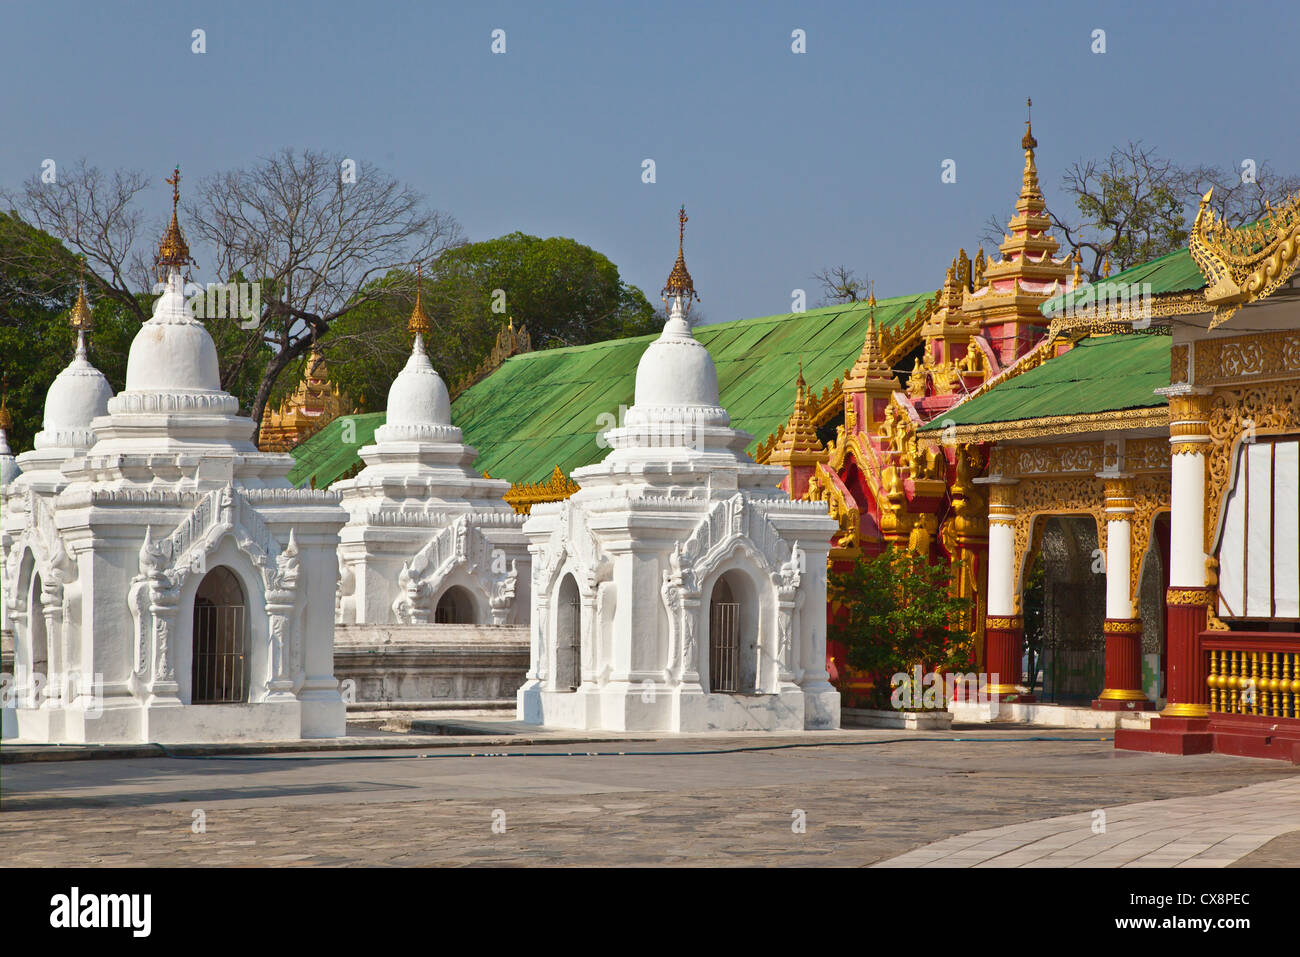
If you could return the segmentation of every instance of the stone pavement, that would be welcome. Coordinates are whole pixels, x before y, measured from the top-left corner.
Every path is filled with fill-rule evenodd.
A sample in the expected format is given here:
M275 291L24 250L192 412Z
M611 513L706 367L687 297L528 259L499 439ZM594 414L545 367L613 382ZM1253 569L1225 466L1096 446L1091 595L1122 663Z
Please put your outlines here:
M1234 863L1283 834L1300 833L1300 776L1215 794L1140 803L971 832L928 845L876 865L882 867L1222 867Z
M159 758L7 764L0 768L0 861L9 865L252 865L285 866L412 865L810 865L859 866L882 861L961 835L1062 817L1083 821L1087 836L1093 809L1106 808L1109 835L1123 833L1129 805L1171 798L1205 798L1196 828L1225 800L1241 833L1261 840L1233 844L1239 856L1266 840L1261 827L1241 819L1254 800L1258 814L1288 814L1300 769L1276 762L1212 755L1177 757L1118 751L1095 732L1045 732L1049 740L1027 740L1034 728L934 736L878 731L834 732L791 736L669 737L653 742L602 742L576 747L492 745L520 756L487 756L473 748L176 759ZM1296 845L1272 842L1266 864L1296 864ZM622 756L551 756L567 750L627 752ZM741 752L734 748L776 743L816 746ZM1209 796L1256 786L1247 798Z

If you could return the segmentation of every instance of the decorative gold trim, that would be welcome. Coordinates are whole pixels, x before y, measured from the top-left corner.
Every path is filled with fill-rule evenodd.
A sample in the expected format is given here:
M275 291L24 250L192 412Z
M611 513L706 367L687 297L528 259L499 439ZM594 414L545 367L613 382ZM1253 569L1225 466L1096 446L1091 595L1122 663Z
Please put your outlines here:
M997 423L957 426L947 435L954 441L964 443L978 443L1027 438L1052 438L1063 434L1167 428L1169 419L1168 407L1160 406L1155 408L1121 410L1085 415L1064 415L1025 419Z
M1147 701L1146 693L1140 690L1120 689L1105 689L1099 695L1099 700L1128 701Z
M986 629L1014 630L1023 628L1023 616L1015 615L1017 616L985 616Z
M1141 619L1108 619L1103 621L1103 635L1141 635L1143 631L1143 624Z
M538 483L514 483L502 497L511 506L517 514L530 514L532 505L564 500L580 490L580 486L565 475L557 464L549 480Z
M1208 705L1193 703L1172 703L1160 712L1162 717L1183 718L1206 718L1209 712Z
M1211 330L1226 321L1244 305L1267 297L1289 279L1300 262L1300 193L1293 194L1276 210L1269 207L1270 216L1254 225L1231 229L1221 220L1217 220L1209 204L1213 192L1211 188L1202 198L1190 233L1188 249L1207 282L1205 301L1214 309Z
M1187 588L1169 588L1166 592L1165 599L1167 606L1184 607L1212 607L1215 601L1215 594L1209 589Z

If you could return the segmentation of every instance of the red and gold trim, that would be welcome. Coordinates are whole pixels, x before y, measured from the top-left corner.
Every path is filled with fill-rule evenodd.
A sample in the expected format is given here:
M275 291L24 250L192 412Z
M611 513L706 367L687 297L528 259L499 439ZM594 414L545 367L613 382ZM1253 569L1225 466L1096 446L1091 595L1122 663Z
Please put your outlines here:
M989 682L987 692L1000 698L1012 697L1022 700L1033 700L1020 692L1023 633L1023 618L1019 616L987 616L985 620L986 627L985 646Z
M1136 710L1151 706L1141 686L1141 654L1143 627L1141 619L1108 619L1102 624L1105 641L1105 688L1091 706L1097 710Z
M1166 590L1166 656L1168 705L1161 713L1163 717L1186 718L1202 718L1208 714L1208 692L1205 680L1203 656L1199 652L1198 636L1206 628L1208 614L1214 600L1214 593L1210 588L1172 587Z

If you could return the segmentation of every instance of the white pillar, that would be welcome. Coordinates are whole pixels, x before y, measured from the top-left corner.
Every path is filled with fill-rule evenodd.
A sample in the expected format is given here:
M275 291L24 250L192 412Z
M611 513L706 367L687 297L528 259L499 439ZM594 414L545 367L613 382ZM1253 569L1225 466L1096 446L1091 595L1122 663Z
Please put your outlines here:
M1015 598L1015 580L1014 507L998 499L1009 498L1010 487L1006 485L994 485L990 489L988 544L988 593L986 613L987 617L1011 617L1017 614Z
M1106 482L1104 511L1107 525L1106 580L1106 619L1135 619L1136 615L1130 582L1132 538L1131 533L1131 517L1135 510L1128 484L1123 478L1110 477Z

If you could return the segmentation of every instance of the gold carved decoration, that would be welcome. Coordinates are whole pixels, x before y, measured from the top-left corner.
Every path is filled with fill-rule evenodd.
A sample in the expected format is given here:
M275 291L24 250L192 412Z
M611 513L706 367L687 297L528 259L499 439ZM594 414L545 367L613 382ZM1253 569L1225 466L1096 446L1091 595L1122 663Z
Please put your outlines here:
M534 504L562 501L578 491L581 487L565 475L557 464L549 480L538 483L514 483L502 497L514 510L516 514L529 514Z
M1170 381L1174 385L1187 383L1188 379L1187 361L1188 357L1188 345L1172 345L1170 353L1170 364L1171 368Z
M1162 405L1143 409L1131 409L1092 414L1061 415L982 424L958 425L946 434L955 441L965 443L978 443L1027 438L1050 438L1065 434L1076 434L1117 430L1162 429L1168 425L1168 408Z
M1287 331L1199 340L1194 344L1196 386L1207 386L1233 384L1271 377L1293 377L1300 374L1300 332Z
M1216 220L1209 204L1213 192L1212 188L1202 197L1189 239L1189 251L1207 281L1205 300L1214 312L1211 329L1223 323L1245 304L1265 298L1289 279L1300 261L1300 193L1293 195L1269 217L1254 225L1231 229L1221 220Z

